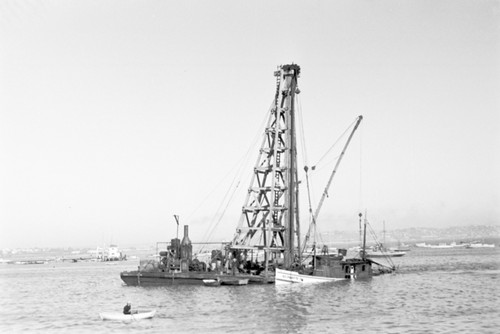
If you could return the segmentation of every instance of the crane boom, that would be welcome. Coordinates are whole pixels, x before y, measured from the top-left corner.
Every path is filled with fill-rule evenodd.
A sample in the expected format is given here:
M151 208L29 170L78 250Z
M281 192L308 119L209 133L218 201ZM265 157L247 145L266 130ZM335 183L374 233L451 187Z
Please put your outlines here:
M328 191L331 185L333 178L334 177L342 159L347 149L354 134L363 118L363 116L361 115L357 117L356 122L344 146L332 172L330 176L319 203L314 214L312 218L312 222L311 226L315 226L316 222L325 199L328 195ZM311 230L310 228L308 234L305 239L304 242L303 250L305 250L307 240L309 239L309 234Z
M315 223L320 212L322 206L325 199L328 194L328 191L331 184L334 176L342 159L349 144L354 134L363 118L364 117L360 115L357 119L356 123L347 140L344 146L335 166L331 174L328 182L325 188L322 196L314 215L313 219L313 223Z

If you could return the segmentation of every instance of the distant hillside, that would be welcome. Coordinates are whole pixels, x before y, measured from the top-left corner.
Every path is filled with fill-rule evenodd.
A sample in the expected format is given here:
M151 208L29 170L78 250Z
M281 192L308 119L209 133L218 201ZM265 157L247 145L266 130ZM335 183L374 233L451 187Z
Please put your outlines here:
M467 241L500 238L500 226L492 226L479 225L475 226L459 226L444 228L411 228L391 230L386 230L385 235L385 240L387 244L392 244L400 242L408 243L420 241L444 240ZM359 232L347 231L329 231L321 234L324 243L359 243L360 237ZM381 243L384 238L384 234L382 230L375 230L375 236ZM373 242L373 237L371 232L367 230L367 242Z
M484 226L478 225L476 226L459 226L440 229L438 228L413 228L397 230L392 231L392 237L398 240L407 240L430 239L455 239L459 240L466 239L464 240L491 238L500 238L500 226Z

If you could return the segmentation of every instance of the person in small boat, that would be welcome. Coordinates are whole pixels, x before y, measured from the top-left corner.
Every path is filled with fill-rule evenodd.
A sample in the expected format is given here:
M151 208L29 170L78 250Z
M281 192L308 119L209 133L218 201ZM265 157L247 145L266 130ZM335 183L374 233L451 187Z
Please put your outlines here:
M128 303L124 306L123 313L126 314L136 314L139 312L137 311L132 311L131 307L131 303L130 302L126 302Z
M130 302L126 302L128 303L124 306L123 313L126 314L131 314L131 304Z

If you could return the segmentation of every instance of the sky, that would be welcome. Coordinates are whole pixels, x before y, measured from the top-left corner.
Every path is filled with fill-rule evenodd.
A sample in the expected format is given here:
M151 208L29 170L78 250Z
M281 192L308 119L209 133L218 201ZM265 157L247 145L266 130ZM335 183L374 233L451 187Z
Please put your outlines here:
M387 229L500 224L500 1L480 0L227 1L93 0L13 1L0 1L0 249L22 247L93 247L113 243L123 246L149 244L172 239L177 233L173 215L180 215L181 225L189 224L191 241L230 240L236 228L249 183L276 84L273 73L279 65L294 63L301 66L299 104L305 147L301 154L300 165L319 165L311 187L313 202L317 204L335 160L320 158L360 114L364 118L338 170L318 222L324 230L357 230L357 212L364 212L376 230L385 222Z

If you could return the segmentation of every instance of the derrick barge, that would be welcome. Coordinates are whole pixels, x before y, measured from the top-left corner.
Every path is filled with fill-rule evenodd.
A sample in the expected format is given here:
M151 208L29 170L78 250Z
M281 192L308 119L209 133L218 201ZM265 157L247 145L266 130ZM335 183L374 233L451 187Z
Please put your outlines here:
M317 254L318 246L315 239L316 231L320 210L327 196L332 180L352 138L363 117L358 116L336 162L317 208L313 213L308 173L316 168L304 166L310 217L308 232L302 240L299 204L299 186L301 182L298 175L296 116L296 98L299 93L298 80L301 69L297 64L280 65L274 73L276 84L273 103L268 112L268 117L252 178L233 239L224 247L224 251L214 251L208 264L192 258L192 245L189 239L187 226L184 227L184 237L182 242L177 238L172 240L167 248L159 253L159 258L151 261L142 261L139 270L121 273L122 280L128 285L157 285L204 284L203 280L222 282L239 279L244 280L248 279L249 284L317 282L351 279L366 279L375 275L371 265L384 266L366 257L366 216L362 251L353 258L347 258L345 252L339 250L338 254L328 254L328 251ZM312 254L305 251L312 242ZM359 214L360 227L362 214Z
M241 272L244 267L238 262L226 262L227 256L220 251L212 251L212 255L209 263L193 259L192 252L192 244L188 235L188 225L184 225L184 239L173 238L165 250L158 251L158 255L155 259L147 260L141 260L138 269L133 271L125 271L120 274L121 278L126 285L133 286L157 286L180 285L204 285L203 280L215 280L225 284L230 285L236 280L248 280L248 284L263 284L274 283L274 276L268 275L261 275Z

